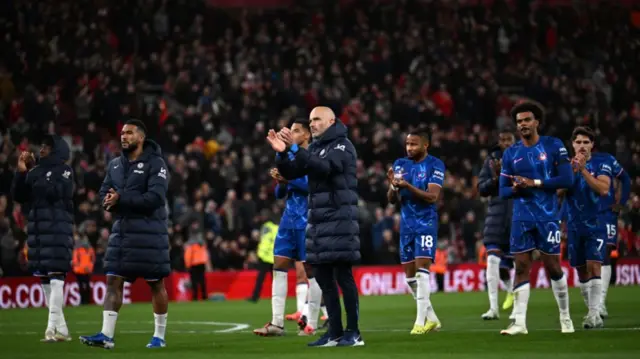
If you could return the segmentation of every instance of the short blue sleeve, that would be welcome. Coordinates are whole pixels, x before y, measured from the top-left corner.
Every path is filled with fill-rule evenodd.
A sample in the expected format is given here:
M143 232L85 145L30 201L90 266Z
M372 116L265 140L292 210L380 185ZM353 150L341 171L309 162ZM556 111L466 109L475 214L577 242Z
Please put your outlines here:
M439 160L434 162L428 184L435 184L441 187L444 185L445 171L445 167L443 162Z

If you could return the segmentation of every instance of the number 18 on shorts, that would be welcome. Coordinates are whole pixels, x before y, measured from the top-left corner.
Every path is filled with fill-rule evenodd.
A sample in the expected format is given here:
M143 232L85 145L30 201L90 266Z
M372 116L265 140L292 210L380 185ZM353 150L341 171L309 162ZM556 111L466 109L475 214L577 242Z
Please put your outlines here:
M417 258L429 258L433 260L437 244L437 232L432 233L416 234L404 234L400 236L400 255L401 263L408 263L413 261Z

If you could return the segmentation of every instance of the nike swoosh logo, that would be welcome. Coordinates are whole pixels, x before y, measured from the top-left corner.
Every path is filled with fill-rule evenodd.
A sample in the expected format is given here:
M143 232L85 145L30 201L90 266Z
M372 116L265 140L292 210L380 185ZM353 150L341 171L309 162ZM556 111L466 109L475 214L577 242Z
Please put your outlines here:
M519 159L514 160L514 164L515 164L521 161L522 159L523 161L523 158L519 158Z

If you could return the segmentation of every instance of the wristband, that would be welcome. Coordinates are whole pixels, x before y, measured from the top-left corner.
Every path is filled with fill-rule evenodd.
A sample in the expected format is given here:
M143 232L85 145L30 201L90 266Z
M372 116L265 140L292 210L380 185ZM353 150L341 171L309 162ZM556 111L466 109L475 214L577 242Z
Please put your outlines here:
M534 184L536 187L540 187L542 185L542 181L539 179L534 179Z

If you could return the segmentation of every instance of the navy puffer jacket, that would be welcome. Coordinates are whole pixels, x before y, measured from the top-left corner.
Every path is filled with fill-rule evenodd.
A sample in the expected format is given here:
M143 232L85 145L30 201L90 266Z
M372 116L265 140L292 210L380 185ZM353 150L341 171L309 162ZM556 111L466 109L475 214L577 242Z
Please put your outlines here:
M109 163L106 177L100 189L100 197L102 201L112 187L120 196L117 204L109 210L114 213L115 219L104 260L105 273L131 278L160 279L170 275L170 263L167 212L165 204L169 178L168 169L162 157L160 146L152 140L145 140L143 153L137 160L131 161L124 155L114 159Z
M347 127L337 119L336 123L329 127L322 136L312 142L307 150L300 148L287 154L278 154L277 167L284 178L293 179L307 175L309 184L308 221L306 232L306 261L311 264L334 263L354 263L360 261L359 218L356 169L357 153L352 143L347 137Z
M481 196L490 198L484 225L483 238L484 245L493 244L503 246L509 246L512 212L512 200L504 199L499 196L499 178L495 176L490 164L491 160L500 160L503 152L496 148L487 158L484 163L479 176L478 188Z
M33 274L46 275L52 273L65 273L71 270L72 253L74 244L73 239L73 175L72 170L66 163L70 157L70 149L66 142L60 137L53 134L50 138L53 144L51 153L47 156L39 159L37 165L26 173L16 173L12 186L12 193L13 199L29 209L27 230L28 260L29 269Z

